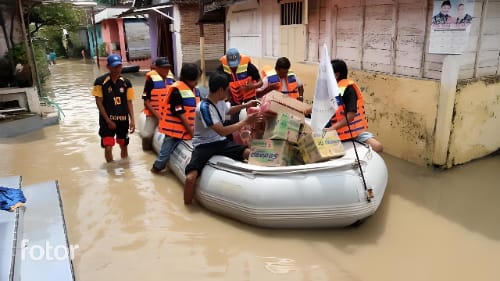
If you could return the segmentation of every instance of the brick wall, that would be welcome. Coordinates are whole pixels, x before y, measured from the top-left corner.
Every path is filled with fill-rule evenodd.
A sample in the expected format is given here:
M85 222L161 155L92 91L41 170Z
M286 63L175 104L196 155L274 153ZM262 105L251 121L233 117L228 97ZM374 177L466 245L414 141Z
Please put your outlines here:
M182 55L182 60L184 63L189 62L199 62L200 58L200 30L199 25L196 24L199 14L198 6L182 6L180 10L181 12L181 26L180 31L181 35ZM205 40L205 45L204 52L206 61L217 60L225 53L224 46L224 24L204 24Z

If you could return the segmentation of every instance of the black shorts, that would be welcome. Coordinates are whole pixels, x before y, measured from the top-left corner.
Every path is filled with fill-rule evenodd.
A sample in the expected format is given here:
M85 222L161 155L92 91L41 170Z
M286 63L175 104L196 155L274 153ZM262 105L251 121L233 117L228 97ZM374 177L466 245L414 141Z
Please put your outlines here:
M233 142L226 139L226 140L210 143L205 144L201 144L195 147L192 153L191 159L188 165L186 166L185 171L186 174L193 170L197 170L200 175L202 170L211 157L215 155L219 155L228 157L239 161L243 161L243 155L245 150L247 146L238 144Z
M116 134L116 139L125 139L128 137L129 123L128 121L114 121L116 125L116 129L114 130L110 130L106 124L104 124L100 123L99 132L99 136L100 134L101 138L108 137L115 137Z

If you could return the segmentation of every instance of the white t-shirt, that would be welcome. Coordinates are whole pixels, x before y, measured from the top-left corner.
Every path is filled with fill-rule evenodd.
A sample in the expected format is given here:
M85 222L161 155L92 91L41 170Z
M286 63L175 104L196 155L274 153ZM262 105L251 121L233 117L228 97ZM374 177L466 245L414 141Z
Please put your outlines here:
M219 141L226 139L226 137L220 135L211 128L214 124L220 123L224 123L226 114L229 110L229 106L223 100L216 103L215 106L208 100L202 100L198 105L196 109L196 116L195 121L194 134L192 142L193 146L197 146L197 145Z

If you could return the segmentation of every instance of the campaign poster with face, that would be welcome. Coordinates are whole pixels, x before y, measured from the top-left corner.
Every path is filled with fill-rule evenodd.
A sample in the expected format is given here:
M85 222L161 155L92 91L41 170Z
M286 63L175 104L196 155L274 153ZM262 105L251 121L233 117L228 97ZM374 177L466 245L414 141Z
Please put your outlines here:
M473 2L468 2L460 0L434 1L433 12L431 23L431 29L429 49L429 53L442 54L461 54L467 49L470 28L473 18Z

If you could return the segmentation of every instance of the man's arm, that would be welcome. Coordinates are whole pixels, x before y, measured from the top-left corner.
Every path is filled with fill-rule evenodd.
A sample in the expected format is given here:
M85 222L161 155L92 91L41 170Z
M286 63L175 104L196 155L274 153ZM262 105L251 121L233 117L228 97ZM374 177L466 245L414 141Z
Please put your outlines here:
M102 85L99 77L94 83L94 85L92 89L92 93L91 93L95 98L96 105L98 109L100 115L105 121L109 129L113 130L116 129L116 125L109 117L105 109L103 102L103 98Z
M130 100L128 100L127 103L129 114L129 119L130 117L129 124L129 132L132 133L135 131L135 122L133 106L133 102Z
M256 90L256 94L257 98L259 98L265 95L271 91L274 90L279 90L277 87L278 83L269 84L268 77L264 77L262 80L262 85Z
M347 125L347 122L352 122L357 112L357 96L355 91L353 87L352 86L348 86L345 91L344 93L343 100L345 107L346 117L342 116L342 118L335 123L329 128L331 129L335 129L336 130L343 127ZM346 120L347 117L347 121Z
M234 105L229 108L228 114L231 115L236 113L242 110L242 109L246 109L248 108L257 106L260 103L256 100L252 100L247 103L239 105Z
M185 114L181 114L177 116L181 119L181 120L188 133L193 137L194 136L194 132L192 127L191 127L187 118L186 118Z
M249 62L247 71L249 76L251 76L253 81L257 81L255 82L251 82L244 86L244 91L247 92L252 90L257 89L261 87L263 83L260 76L258 69L251 63L250 64Z
M245 119L233 124L225 126L223 124L223 119L222 121L216 106L211 104L201 102L199 115L200 114L202 118L203 125L212 129L221 136L226 136L234 132L239 130L248 124L253 124L257 119L258 113L249 114ZM222 114L226 114L229 112L221 113Z
M126 84L127 86L127 94L126 92L127 98L127 103L129 118L129 132L132 133L135 131L135 122L133 106L133 101L135 97L135 92L130 81L127 80Z
M341 120L333 124L329 129L336 130L343 127L347 125L346 118L342 118ZM356 113L352 112L348 112L347 114L347 118L351 123L354 118Z
M249 115L245 119L238 122L237 123L226 126L225 126L220 122L219 122L215 124L210 127L211 128L220 135L222 136L226 136L231 134L241 129L246 125L251 125L256 122L258 114L259 113L253 113Z
M303 101L303 97L304 89L303 85L299 85L297 88L299 95L298 100Z
M104 119L109 129L113 130L116 129L116 125L115 122L110 119L104 107L103 102L103 98L98 96L95 96L95 99L98 110L100 114Z
M151 100L151 92L153 88L153 83L151 79L152 78L148 78L145 83L144 90L142 96L142 98L144 102L144 107L150 112L159 120L161 119L160 113L152 107L150 100Z

